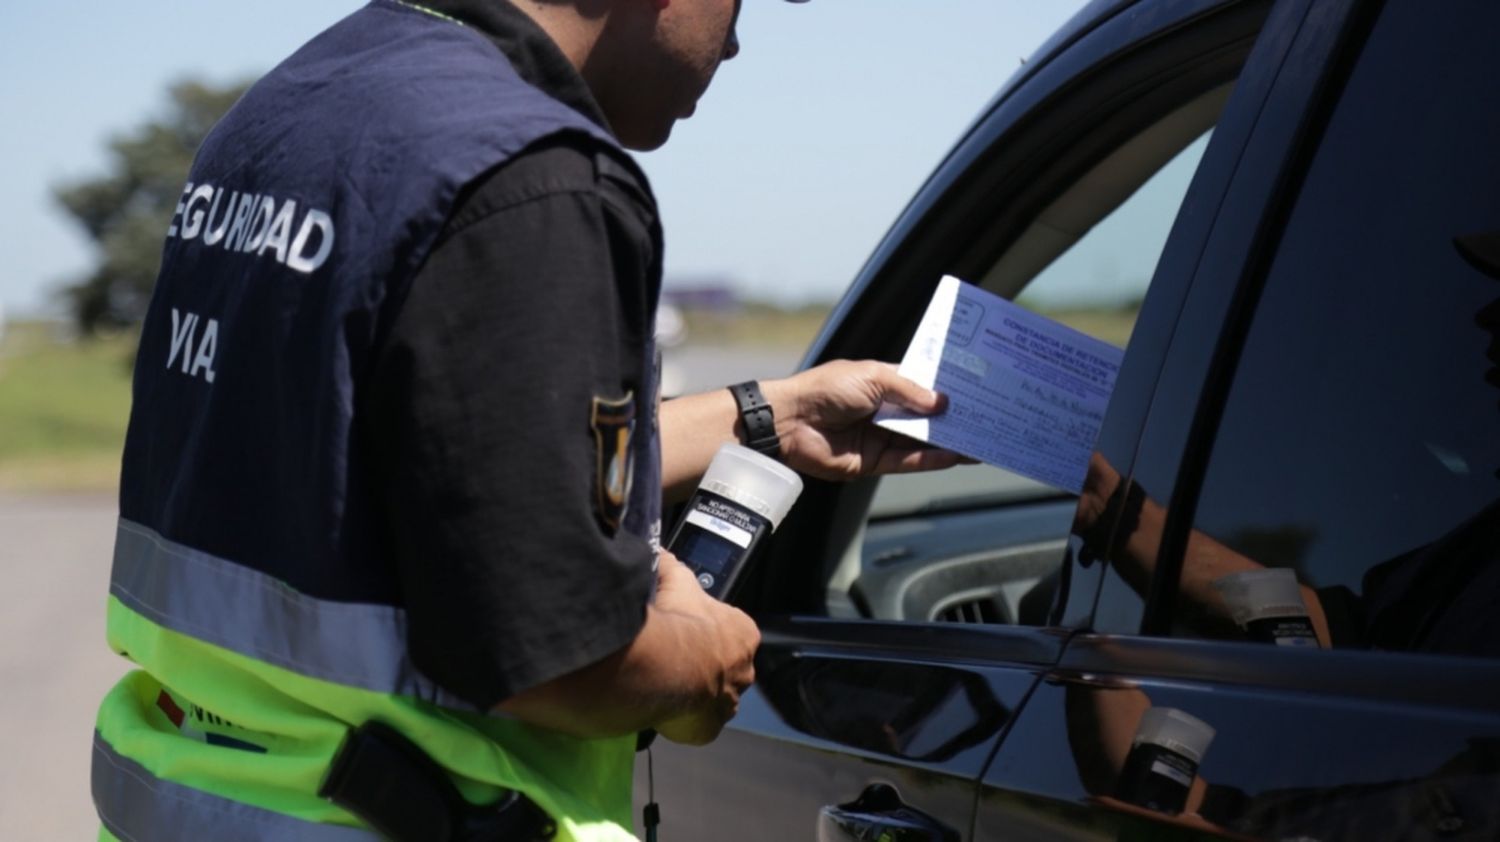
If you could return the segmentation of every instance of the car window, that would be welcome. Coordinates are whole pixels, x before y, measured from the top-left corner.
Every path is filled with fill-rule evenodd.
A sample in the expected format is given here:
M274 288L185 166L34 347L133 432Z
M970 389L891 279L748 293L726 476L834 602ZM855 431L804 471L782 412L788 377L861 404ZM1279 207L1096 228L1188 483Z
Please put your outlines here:
M1457 3L1440 15L1411 3L1386 5L1326 126L1269 268L1212 449L1175 599L1177 634L1307 646L1497 655L1500 649L1500 355L1500 121L1500 77L1492 71L1491 34L1500 29L1500 4Z
M831 614L917 622L944 621L1040 625L1046 621L1073 518L1074 496L1002 469L976 464L939 473L890 476L880 480L857 556L851 554L828 586ZM1229 84L1196 98L1130 139L1063 190L1037 215L1024 234L970 280L1083 332L1124 349L1178 209L1209 140L1212 122L1229 94Z
M1067 248L1032 278L1023 279L1017 303L1122 349L1126 346L1155 266L1193 173L1205 150L1209 133L1204 133L1148 177L1122 204L1079 236L1067 237L1051 222L1033 226L1039 237L1050 237L1054 246L1066 237ZM870 510L875 519L971 506L983 502L1004 503L1057 495L1054 489L1006 470L982 464L941 473L888 476L882 479ZM1018 286L1008 275L1015 254L1036 248L1025 241L1009 251L989 274L987 286Z

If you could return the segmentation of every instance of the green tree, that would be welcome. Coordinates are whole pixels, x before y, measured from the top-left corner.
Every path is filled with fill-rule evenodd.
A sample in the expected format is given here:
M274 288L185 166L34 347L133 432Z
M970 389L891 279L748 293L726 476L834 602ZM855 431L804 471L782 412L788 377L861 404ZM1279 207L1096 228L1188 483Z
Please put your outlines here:
M54 197L94 241L99 257L91 273L63 290L78 327L88 336L102 328L133 325L143 319L159 267L162 244L194 156L207 133L248 87L248 82L220 87L184 80L169 87L169 107L165 115L111 138L109 170L106 175L59 186L54 191Z

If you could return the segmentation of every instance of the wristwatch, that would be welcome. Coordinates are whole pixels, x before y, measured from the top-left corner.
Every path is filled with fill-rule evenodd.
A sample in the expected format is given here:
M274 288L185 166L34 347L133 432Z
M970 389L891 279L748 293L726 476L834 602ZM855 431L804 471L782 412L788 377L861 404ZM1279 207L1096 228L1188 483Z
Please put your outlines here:
M751 380L728 387L737 404L744 430L743 445L775 459L780 457L780 441L776 432L772 407L762 394L757 381Z

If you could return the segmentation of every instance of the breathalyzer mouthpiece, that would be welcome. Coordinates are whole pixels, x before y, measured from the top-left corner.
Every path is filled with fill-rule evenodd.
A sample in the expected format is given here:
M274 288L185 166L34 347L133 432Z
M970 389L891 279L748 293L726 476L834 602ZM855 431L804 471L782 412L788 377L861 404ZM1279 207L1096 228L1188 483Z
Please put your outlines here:
M717 451L668 544L668 549L693 570L704 590L721 599L739 575L744 563L762 539L779 525L803 489L802 479L793 471L773 459L739 445L727 442Z

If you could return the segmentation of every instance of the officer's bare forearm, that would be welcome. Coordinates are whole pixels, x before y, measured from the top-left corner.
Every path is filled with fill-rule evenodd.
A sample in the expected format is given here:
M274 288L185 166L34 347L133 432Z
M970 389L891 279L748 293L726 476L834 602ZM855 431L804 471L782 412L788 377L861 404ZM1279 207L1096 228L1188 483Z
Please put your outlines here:
M743 433L736 403L728 388L682 397L662 403L661 424L663 460L663 495L669 501L681 501L690 496L717 450L724 442L739 442ZM791 392L785 380L760 381L761 393L771 404L778 432L784 435L797 420Z
M598 662L518 694L500 705L501 711L540 726L582 737L619 736L670 722L688 720L700 724L692 732L710 739L734 712L740 692L753 681L753 658L760 636L752 620L739 610L716 601L703 592L692 573L667 551L659 559L659 578L656 602L648 607L645 623L632 642Z
M923 416L941 412L945 403L941 395L899 375L896 366L885 362L835 360L781 379L760 382L760 391L772 407L781 460L794 471L820 479L841 481L889 473L948 468L962 460L955 454L927 446L873 426L873 416L882 405L890 404ZM727 389L669 401L662 411L663 468L664 490L668 499L681 499L690 494L720 444L744 437L737 406Z
M686 713L711 701L714 687L710 667L694 656L694 641L706 632L700 619L651 607L641 632L629 645L598 662L518 694L499 705L501 711L535 725L581 737L607 737L637 732Z

